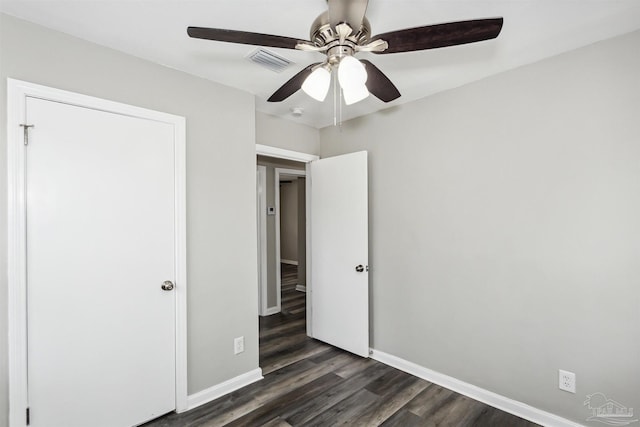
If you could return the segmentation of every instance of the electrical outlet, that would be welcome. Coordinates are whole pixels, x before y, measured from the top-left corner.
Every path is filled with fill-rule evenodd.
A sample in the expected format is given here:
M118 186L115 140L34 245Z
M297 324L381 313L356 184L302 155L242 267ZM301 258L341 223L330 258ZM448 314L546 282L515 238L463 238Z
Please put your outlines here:
M241 353L244 352L244 337L242 336L234 339L234 352L236 355Z
M570 372L559 369L559 388L562 390L573 393L576 393L576 378L575 373Z

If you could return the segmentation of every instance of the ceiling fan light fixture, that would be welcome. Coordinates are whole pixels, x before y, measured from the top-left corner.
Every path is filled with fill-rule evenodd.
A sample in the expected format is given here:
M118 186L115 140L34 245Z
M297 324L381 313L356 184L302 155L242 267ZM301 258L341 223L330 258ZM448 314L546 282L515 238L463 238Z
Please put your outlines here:
M324 101L329 90L331 79L331 74L323 65L317 68L306 78L301 87L306 94L320 102Z
M350 105L358 102L368 97L370 93L365 85L361 84L348 88L343 87L343 94L344 100L346 105Z
M346 90L351 91L351 89L356 90L356 88L364 85L367 79L367 73L364 64L352 56L344 56L341 60L338 67L338 79L341 87Z
M346 105L350 105L366 98L370 94L365 84L368 77L364 64L352 56L346 56L341 59L338 68L338 80L343 91L344 99Z

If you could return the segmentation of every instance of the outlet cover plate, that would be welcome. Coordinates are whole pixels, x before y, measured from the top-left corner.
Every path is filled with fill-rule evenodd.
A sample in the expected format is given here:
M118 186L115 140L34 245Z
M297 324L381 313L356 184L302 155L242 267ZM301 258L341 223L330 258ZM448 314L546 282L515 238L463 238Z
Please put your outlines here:
M559 388L562 390L573 393L576 393L576 378L575 373L559 369Z
M234 354L239 354L243 352L244 352L244 337L242 336L234 339Z

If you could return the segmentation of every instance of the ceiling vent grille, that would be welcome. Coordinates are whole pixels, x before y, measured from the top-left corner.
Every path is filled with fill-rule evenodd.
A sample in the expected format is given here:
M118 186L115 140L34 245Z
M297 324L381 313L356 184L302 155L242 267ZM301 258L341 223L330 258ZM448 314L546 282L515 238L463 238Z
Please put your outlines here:
M275 53L262 48L259 48L254 51L248 55L247 59L252 62L276 72L280 73L293 63L293 62L285 58L280 56Z

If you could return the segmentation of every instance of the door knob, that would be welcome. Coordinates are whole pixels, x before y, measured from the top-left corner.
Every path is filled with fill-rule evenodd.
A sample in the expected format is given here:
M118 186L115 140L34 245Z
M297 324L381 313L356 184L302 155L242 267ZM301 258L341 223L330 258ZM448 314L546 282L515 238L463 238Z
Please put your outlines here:
M362 272L364 271L364 267L363 265L359 265L355 267L355 270L358 272Z
M165 281L161 286L162 290L166 291L170 291L173 290L174 286L174 284L170 281Z

